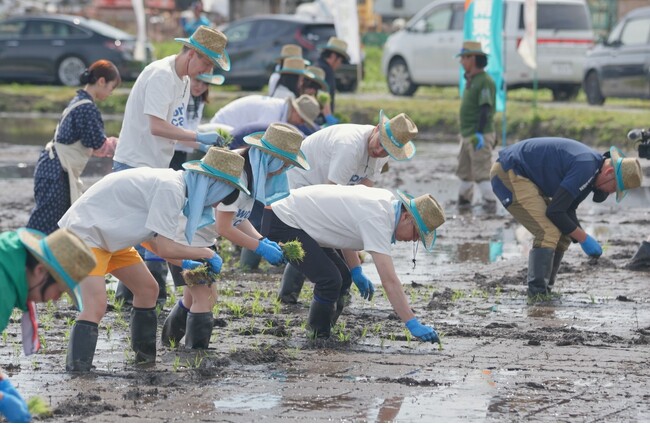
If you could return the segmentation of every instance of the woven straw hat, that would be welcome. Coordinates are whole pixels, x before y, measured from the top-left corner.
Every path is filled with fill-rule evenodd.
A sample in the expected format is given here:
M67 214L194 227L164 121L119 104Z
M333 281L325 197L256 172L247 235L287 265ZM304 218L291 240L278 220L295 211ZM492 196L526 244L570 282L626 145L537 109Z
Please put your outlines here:
M330 37L326 45L321 48L323 50L327 50L332 51L345 57L346 61L350 61L350 57L347 51L348 45L345 41L336 37Z
M619 202L625 197L627 190L637 188L641 186L642 178L642 173L640 164L637 158L626 158L619 149L613 146L610 149L611 162L615 171L616 185L616 201Z
M436 239L436 229L445 222L445 215L443 210L439 204L432 195L427 194L414 198L408 194L398 190L397 193L399 199L404 205L407 210L412 216L417 225L421 240L426 250L431 252Z
M325 72L323 69L317 66L308 66L306 69L305 77L318 83L322 90L329 92L329 86L325 80L326 77Z
M46 267L61 289L68 294L78 309L82 312L83 306L79 282L89 274L96 265L95 257L90 249L77 235L66 229L59 229L48 235L36 230L25 228L19 228L17 233L22 243L35 257L41 263Z
M216 74L201 74L196 77L199 80L212 85L221 85L224 83L225 79L226 78L222 75Z
M188 171L197 172L226 183L249 195L250 193L244 184L240 181L240 177L243 170L244 162L244 158L236 152L223 148L212 146L208 151L204 157L200 160L189 161L182 164L183 168Z
M281 123L272 123L265 132L256 132L244 137L244 141L248 144L257 148L286 162L287 161L305 170L309 170L310 166L304 154L300 149L303 140L303 136L298 129L289 124Z
M280 74L288 74L305 75L305 71L306 67L303 59L298 57L292 57L284 60L282 67L279 71Z
M482 45L480 41L473 41L464 41L460 52L456 57L467 55L482 55L486 56L488 54L482 51Z
M221 31L202 25L188 38L175 38L175 41L181 42L186 46L195 50L210 59L226 71L230 71L230 57L225 49L227 42L227 37Z
M288 98L287 100L305 122L308 125L312 128L316 128L314 121L318 116L321 112L319 103L317 101L313 96L307 95L302 95L296 99L294 98Z
M384 114L383 110L380 110L379 120L380 136L380 142L382 146L392 158L399 161L412 159L416 151L415 145L411 140L418 135L418 128L408 115L402 113L389 120Z
M286 44L282 47L280 55L276 60L277 63L282 63L285 59L290 58L301 58L306 66L312 63L308 60L302 57L302 50L301 46L294 44Z

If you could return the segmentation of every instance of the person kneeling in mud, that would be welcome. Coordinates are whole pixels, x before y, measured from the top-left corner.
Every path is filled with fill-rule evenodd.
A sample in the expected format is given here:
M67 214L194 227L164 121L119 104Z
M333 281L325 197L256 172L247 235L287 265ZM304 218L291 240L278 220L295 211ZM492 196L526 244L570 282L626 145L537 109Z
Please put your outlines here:
M405 193L397 191L397 197L388 190L363 186L323 185L314 185L292 190L291 195L272 204L264 217L262 233L271 239L280 243L296 240L301 241L305 254L303 261L291 263L314 284L314 294L308 318L310 336L316 338L330 338L331 327L337 320L345 305L344 293L350 288L352 277L347 265L335 249L365 250L371 254L388 298L396 313L413 335L423 341L438 342L439 338L435 330L420 323L412 311L395 270L391 255L391 244L397 241L414 241L421 240L426 250L431 251L435 242L436 229L445 222L444 212L436 200L428 194L414 198ZM371 300L374 290L371 283L366 277L365 286L356 284L365 299Z
M244 158L244 166L241 180L247 187L251 194L240 193L236 201L231 204L222 203L218 205L216 215L216 228L204 228L213 233L206 236L201 228L201 234L208 246L214 244L217 235L224 237L234 244L248 249L264 258L272 265L285 264L282 249L278 244L263 237L248 220L255 202L266 205L289 194L289 186L285 170L294 166L309 170L309 165L300 149L303 137L299 130L292 125L281 123L273 123L263 132L256 132L243 138L250 148L233 150ZM185 287L183 297L174 307L164 322L161 340L164 345L171 345L173 340L177 343L185 336L185 346L192 348L208 348L209 337L200 344L195 343L200 339L188 340L194 299L190 291ZM186 282L179 267L171 266L175 286L185 286ZM210 321L213 316L209 313Z
M603 154L575 140L560 138L545 137L525 140L500 151L497 161L492 167L490 177L494 193L516 220L534 235L533 246L528 257L527 294L531 301L544 300L552 292L561 261L571 242L578 242L586 255L597 258L603 254L599 243L582 229L576 214L577 207L593 191L593 202L604 202L610 193L616 192L616 202L622 200L626 190L640 187L642 178L639 161L635 158L625 158L615 146Z
M131 334L131 346L134 350L136 363L155 363L157 319L155 309L158 292L158 284L133 246L144 243L145 247L164 259L185 269L193 269L203 265L199 260L204 260L212 272L219 273L222 265L222 258L209 248L191 246L196 230L214 222L213 208L220 202L234 201L239 191L249 192L239 181L244 161L239 154L213 146L202 160L186 162L183 171L152 168L135 168L107 175L88 190L68 211L59 222L59 227L71 230L91 247L98 264L81 283L82 300L85 306L71 331L66 361L67 371L90 371L98 336L98 324L105 313L107 301L105 274L110 273L121 280L134 294L130 320ZM210 311L214 299L209 286L196 286L191 289L194 299L198 299L192 307L198 312ZM189 246L174 241L181 213L188 219L183 233Z

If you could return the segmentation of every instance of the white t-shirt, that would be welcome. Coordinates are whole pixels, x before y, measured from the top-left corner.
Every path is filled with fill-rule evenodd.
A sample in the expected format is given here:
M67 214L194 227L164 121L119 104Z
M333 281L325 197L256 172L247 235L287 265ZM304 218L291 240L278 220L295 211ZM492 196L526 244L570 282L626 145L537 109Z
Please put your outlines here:
M259 95L250 95L235 100L227 104L216 113L209 123L213 123L229 125L235 129L255 122L260 123L268 124L276 122L287 122L288 113L288 104L285 99L275 98Z
M389 191L384 189L367 187L363 185L347 186L326 184L328 185L313 185L291 190L291 195L272 204L272 210L281 221L294 228L302 229L322 247L370 251L390 255L392 235L395 229L394 195Z
M271 95L274 98L279 98L284 99L291 98L295 98L295 95L290 89L283 85L277 85L277 86L274 91Z
M305 138L301 147L311 167L308 171L295 167L287 171L290 189L317 184L326 184L330 181L342 185L352 185L357 184L365 178L374 181L378 178L382 168L389 158L371 158L368 153L368 140L375 126L354 124L340 124L327 127L316 132Z
M201 121L205 104L204 100L199 100L199 103L196 112L190 112L186 107L186 115L185 124L184 128L189 130L196 131L201 123ZM190 153L194 151L194 149L181 143L175 143L174 150L178 151L182 151ZM188 100L188 104L194 101L190 98Z
M146 67L136 80L127 100L122 128L113 160L135 167L167 168L172 158L176 141L162 137L152 135L149 119L150 115L184 128L187 103L190 95L189 83L190 79L186 75L182 78L177 75L174 67L176 55L153 62Z
M156 233L174 240L179 224L179 216L185 203L185 194L186 186L182 172L167 168L163 169L155 169L143 167L130 169L109 174L93 185L74 203L58 223L59 227L68 229L75 233L91 247L99 248L111 252L137 245L152 238Z
M240 191L237 200L230 205L226 205L221 202L217 207L217 211L230 212L234 212L232 222L232 226L235 227L239 226L243 221L249 218L254 204L254 198ZM242 184L247 185L248 183L247 173L243 172L241 178Z

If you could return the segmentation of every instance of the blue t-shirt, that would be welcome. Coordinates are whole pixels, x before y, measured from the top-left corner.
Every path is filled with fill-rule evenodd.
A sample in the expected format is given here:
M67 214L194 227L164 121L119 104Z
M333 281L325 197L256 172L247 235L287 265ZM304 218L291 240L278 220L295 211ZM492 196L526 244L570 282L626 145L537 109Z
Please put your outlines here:
M572 139L549 137L527 139L500 151L498 160L505 171L514 170L515 174L528 178L548 197L552 197L561 186L568 192L575 198L581 197L593 189L593 183L604 161L602 154L579 142Z

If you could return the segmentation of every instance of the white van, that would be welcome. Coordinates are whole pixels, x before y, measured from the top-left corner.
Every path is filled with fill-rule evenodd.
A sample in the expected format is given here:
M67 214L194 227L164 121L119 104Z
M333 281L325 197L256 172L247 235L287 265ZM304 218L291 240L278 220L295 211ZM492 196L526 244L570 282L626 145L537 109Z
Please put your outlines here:
M456 57L463 43L464 0L437 0L421 10L400 30L390 36L383 47L382 70L386 76L389 89L393 94L411 96L420 85L452 86L459 83L459 61ZM538 0L537 16L538 28L537 61L538 65L537 76L539 88L552 89L554 100L565 100L575 98L581 86L586 53L593 46L594 38L590 16L586 0ZM533 86L533 69L529 68L517 52L517 48L524 34L523 0L504 0L504 31L505 79L508 89Z

